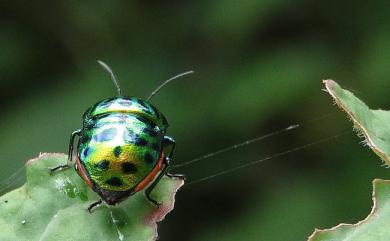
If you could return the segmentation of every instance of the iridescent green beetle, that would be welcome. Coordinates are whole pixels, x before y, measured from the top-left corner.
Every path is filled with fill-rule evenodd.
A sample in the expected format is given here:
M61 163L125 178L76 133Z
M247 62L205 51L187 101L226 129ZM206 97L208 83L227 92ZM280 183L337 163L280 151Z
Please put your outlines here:
M145 192L147 199L156 205L160 204L150 196L152 190L164 175L181 178L184 176L168 174L168 170L175 150L175 142L173 138L165 135L168 127L167 119L156 107L149 102L150 98L169 81L193 72L189 71L176 76L166 81L161 85L145 100L135 97L123 97L118 83L112 71L105 63L98 61L111 75L113 81L118 91L118 97L106 99L100 101L88 109L83 116L83 127L71 133L67 164L50 169L50 172L70 167L72 163L73 148L75 137L79 137L77 148L77 158L74 166L77 172L83 179L102 199L90 205L88 209L90 212L96 205L100 205L103 200L106 204L113 205L146 188ZM170 146L170 151L165 156L164 149Z

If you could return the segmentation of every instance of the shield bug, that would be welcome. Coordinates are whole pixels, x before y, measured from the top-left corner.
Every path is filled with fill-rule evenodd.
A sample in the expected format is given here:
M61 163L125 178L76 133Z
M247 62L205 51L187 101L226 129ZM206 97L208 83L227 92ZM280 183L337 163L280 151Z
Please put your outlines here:
M72 132L70 139L67 163L50 169L50 173L74 165L75 169L88 186L100 196L100 200L91 204L88 208L90 212L96 206L104 202L109 205L114 205L134 194L145 189L145 194L148 200L156 205L160 204L149 195L163 176L184 178L180 175L173 175L168 172L175 149L175 143L174 139L166 135L168 124L166 117L149 101L158 91L169 82L182 76L194 73L190 71L177 75L166 81L153 91L151 95L145 100L135 97L122 97L120 86L113 72L105 63L98 61L101 66L110 73L111 78L117 89L118 97L101 100L84 112L82 128ZM77 152L77 157L73 165L73 149L76 136L78 137Z

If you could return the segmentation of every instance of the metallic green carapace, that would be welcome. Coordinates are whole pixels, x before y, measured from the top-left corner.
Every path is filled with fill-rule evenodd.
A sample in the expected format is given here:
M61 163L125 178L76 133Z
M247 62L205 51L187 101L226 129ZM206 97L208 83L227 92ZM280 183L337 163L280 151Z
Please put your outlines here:
M150 171L156 165L161 153L162 143L168 124L165 117L151 104L146 101L133 97L128 98L124 97L107 99L99 102L88 110L84 115L84 122L80 137L80 142L78 150L80 162L84 167L91 181L102 189L114 191L125 191L131 189L141 181Z

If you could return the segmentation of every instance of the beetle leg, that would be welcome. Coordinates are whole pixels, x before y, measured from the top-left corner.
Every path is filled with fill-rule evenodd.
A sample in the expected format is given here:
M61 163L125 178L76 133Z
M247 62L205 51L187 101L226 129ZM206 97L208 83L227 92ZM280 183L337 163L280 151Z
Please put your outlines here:
M68 168L70 166L72 162L74 142L74 140L76 136L80 136L81 130L82 129L79 129L77 130L73 132L72 132L69 143L68 155L67 164Z
M164 146L172 146L170 151L167 157L164 158L164 166L161 171L157 177L149 187L145 190L145 194L148 200L157 206L159 206L162 204L154 200L150 195L150 194L161 179L165 174L169 177L174 178L186 179L183 175L173 174L168 173L171 161L175 150L176 144L176 143L173 138L168 136L164 136L163 143Z
M171 150L168 155L169 161L172 160L176 147L176 143L174 139L172 137L168 136L164 136L163 141L163 147L171 146Z
M166 146L171 145L172 147L170 153L169 153L167 158L165 158L165 164L168 166L170 166L170 163L173 157L173 155L175 151L176 147L176 143L174 139L173 138L168 136L164 136L163 143ZM180 174L172 174L167 171L166 172L165 174L169 177L174 178L179 178L184 180L185 178L185 176Z
M186 179L185 175L181 174L172 174L167 172L166 175L167 176L171 178L178 178L184 180Z
M99 200L91 204L87 209L89 213L92 213L94 208L96 208L96 207L101 205L102 203L102 199L99 199Z
M79 129L71 133L69 144L68 155L67 163L64 165L60 165L53 168L49 168L49 172L51 175L54 171L61 170L68 168L71 166L73 153L74 142L76 135L79 136L81 132L81 129Z
M152 183L145 191L146 198L151 202L157 206L157 207L161 205L161 203L157 201L150 196L150 194L161 179L167 172L169 167L169 163L168 165L166 162L165 160L164 166L162 170L157 177Z
M172 138L168 136L164 136L163 143L166 146L171 145L172 147L170 152L167 157L164 158L164 166L161 171L157 177L149 187L145 190L145 194L148 200L157 206L159 206L162 204L154 200L150 195L150 194L161 179L164 175L165 175L169 176L167 177L184 179L184 175L180 175L172 174L168 173L170 165L170 160L171 162L174 153L176 144L173 138Z

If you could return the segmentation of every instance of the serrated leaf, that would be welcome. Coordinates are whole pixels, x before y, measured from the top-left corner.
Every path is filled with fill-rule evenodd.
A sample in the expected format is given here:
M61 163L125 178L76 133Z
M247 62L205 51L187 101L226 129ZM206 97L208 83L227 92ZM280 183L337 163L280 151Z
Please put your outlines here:
M373 207L371 212L367 217L367 218L355 224L341 224L329 229L317 230L309 237L308 241L380 241L386 241L390 240L390 230L388 226L390 219L390 204L389 200L390 194L390 180L385 180L375 179L373 182Z
M350 92L341 88L334 80L325 80L324 82L326 89L333 98L338 106L347 113L353 122L355 127L363 136L368 146L384 161L386 165L390 166L390 111L380 110L371 110L366 104L356 97Z
M181 180L165 177L159 183L152 193L152 197L163 203L158 209L146 200L142 192L136 194L114 207L104 205L96 208L91 215L86 209L92 202L98 200L98 196L87 186L72 168L49 175L48 168L67 162L65 154L42 154L38 158L28 161L26 165L27 182L21 187L0 197L0 240L14 241L32 240L47 241L55 240L59 241L96 240L120 240L140 240L157 240L157 222L161 221L174 207L174 196L177 190L185 183Z
M353 122L354 126L361 136L365 138L365 143L384 161L386 165L390 164L389 158L390 150L390 112L382 110L372 110L363 102L352 94L351 92L341 88L337 83L332 80L325 80L324 82L326 89L333 98L338 106L345 111ZM316 229L313 234L309 237L308 241L344 241L348 240L359 241L386 241L390 240L390 230L387 225L390 221L390 180L381 180L377 179L373 181L373 207L371 213L363 220L355 224L340 224L332 228L322 230Z

